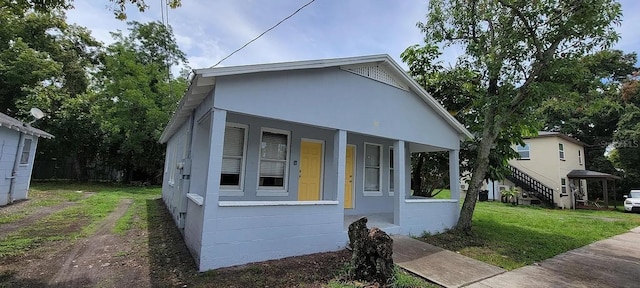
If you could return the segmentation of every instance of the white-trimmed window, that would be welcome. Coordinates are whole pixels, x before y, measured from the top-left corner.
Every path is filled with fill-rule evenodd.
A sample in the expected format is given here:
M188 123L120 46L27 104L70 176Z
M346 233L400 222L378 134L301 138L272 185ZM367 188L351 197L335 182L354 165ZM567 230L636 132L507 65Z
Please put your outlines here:
M258 189L264 191L258 191L258 195L267 196L287 196L286 188L288 171L289 145L290 131L279 130L268 128L263 128L261 132L261 138Z
M567 191L566 178L561 178L561 193L563 194L567 194Z
M519 158L517 159L524 160L529 160L530 158L530 143L525 143L525 145L518 145L516 146L516 150L519 155Z
M248 126L234 123L226 123L224 138L223 155L220 180L221 194L223 196L242 196L242 192L243 184L246 153L246 142L248 130ZM232 190L230 191L221 191L223 190Z
M394 183L394 151L393 147L390 147L389 152L389 195L392 196L394 195Z
M565 159L564 145L563 143L559 143L559 159L564 161Z
M382 196L381 187L381 159L382 145L377 144L365 143L364 180L364 196Z
M168 183L173 186L175 182L175 176L177 168L177 152L178 140L176 139L171 145L169 163L169 179Z
M20 160L20 164L27 164L29 163L30 153L31 151L32 139L29 139L25 138L24 141L23 147Z
M581 150L578 150L578 159L579 165L582 165L583 163L582 154Z

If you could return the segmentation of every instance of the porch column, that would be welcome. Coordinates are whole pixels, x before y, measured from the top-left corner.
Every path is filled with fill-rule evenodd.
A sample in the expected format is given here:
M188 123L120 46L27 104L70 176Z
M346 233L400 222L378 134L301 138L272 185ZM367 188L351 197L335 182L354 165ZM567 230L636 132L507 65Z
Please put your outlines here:
M208 165L208 171L206 181L206 191L204 199L204 221L210 220L215 218L215 213L218 207L219 197L220 178L222 165L224 138L227 111L223 110L213 109L211 112L211 127Z
M333 154L333 166L335 173L335 185L334 189L336 192L336 199L339 203L338 207L344 214L345 180L345 166L346 160L347 138L347 132L344 130L337 130L334 135L334 141L333 145L334 149Z
M609 207L608 202L609 202L607 182L608 182L606 178L603 180L603 184L604 200L604 204L607 209Z
M405 141L399 140L394 142L393 150L394 156L394 188L395 192L394 199L394 224L400 226L401 226L403 210L404 210L406 195L407 191L406 178L406 152Z
M455 149L449 151L449 171L451 199L454 199L460 201L460 191L461 187L460 186L459 157L459 150Z

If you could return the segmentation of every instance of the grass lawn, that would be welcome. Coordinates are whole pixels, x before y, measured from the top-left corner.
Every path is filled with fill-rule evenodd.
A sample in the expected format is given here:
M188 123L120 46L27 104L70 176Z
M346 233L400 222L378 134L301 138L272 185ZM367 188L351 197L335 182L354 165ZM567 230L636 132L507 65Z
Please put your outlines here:
M497 202L479 202L475 210L473 221L473 235L465 235L453 232L449 232L437 235L424 235L421 240L453 251L457 251L464 255L510 270L525 266L552 257L556 255L627 231L632 228L640 226L640 214L627 214L617 211L563 210L553 210L529 206L514 206Z

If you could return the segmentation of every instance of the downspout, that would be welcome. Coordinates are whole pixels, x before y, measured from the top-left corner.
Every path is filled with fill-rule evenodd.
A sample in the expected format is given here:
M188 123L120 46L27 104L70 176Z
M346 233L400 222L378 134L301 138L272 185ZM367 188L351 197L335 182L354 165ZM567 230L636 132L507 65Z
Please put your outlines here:
M25 133L21 132L20 133L19 139L16 151L16 155L14 159L14 163L11 176L11 181L10 183L8 196L7 203L13 203L14 200L13 197L14 192L17 179L17 173L19 166L21 155L20 151L21 145L21 144L25 145L23 144L24 138L24 134Z

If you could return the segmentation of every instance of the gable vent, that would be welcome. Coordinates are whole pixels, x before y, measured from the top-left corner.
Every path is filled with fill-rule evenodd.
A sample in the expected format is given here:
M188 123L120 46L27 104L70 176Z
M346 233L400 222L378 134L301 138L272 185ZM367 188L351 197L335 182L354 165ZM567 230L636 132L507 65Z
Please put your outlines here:
M373 65L371 66L358 66L342 67L343 70L369 78L404 90L409 90L408 87L394 77L382 68L377 65Z

